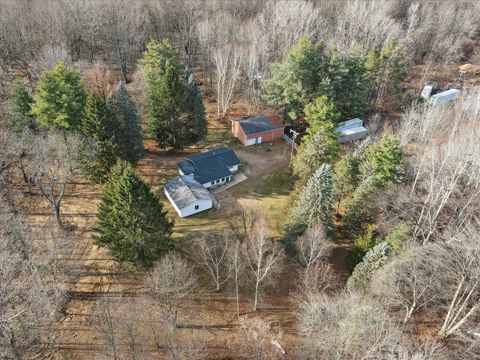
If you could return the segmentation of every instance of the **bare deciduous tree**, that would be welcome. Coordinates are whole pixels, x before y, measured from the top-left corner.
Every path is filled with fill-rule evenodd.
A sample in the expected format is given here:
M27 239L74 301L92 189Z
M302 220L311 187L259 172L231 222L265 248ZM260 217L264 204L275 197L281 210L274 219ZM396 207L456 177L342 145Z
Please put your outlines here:
M260 213L257 209L249 208L245 208L238 205L225 212L225 219L231 232L232 232L236 239L241 242L245 239L252 235L253 231L257 225L261 217Z
M322 261L329 256L332 248L332 244L327 238L324 227L320 224L309 227L303 235L297 239L296 245L299 259L301 264L305 268L304 275L304 282L306 283L309 278L309 273L312 266L317 263Z
M61 294L57 291L56 284L47 277L47 269L41 258L32 253L31 242L29 231L17 217L2 206L0 214L0 357L7 359L20 359L36 357L46 357L50 349L49 342L46 340L51 330L51 317L60 299Z
M274 275L280 271L284 253L283 248L278 242L274 242L267 238L265 222L261 220L253 231L252 235L247 238L243 244L243 251L246 262L247 272L254 289L253 310L257 311L259 296L263 286L273 279Z
M51 207L59 228L63 228L64 226L61 216L61 206L67 185L77 168L79 156L80 140L76 137L69 135L62 136L55 134L49 134L45 136L38 135L34 142L32 158L28 165L27 172L34 183L42 195Z
M249 359L262 360L278 359L284 351L280 343L282 336L281 332L275 329L268 323L260 318L256 317L254 318L241 318L239 321L239 329L238 336L239 352L245 357Z
M230 268L227 266L228 254L231 241L227 234L212 234L210 235L205 235L200 239L195 241L192 251L193 257L200 267L209 275L213 282L216 290L218 292L223 284L230 279Z
M463 96L453 107L433 107L427 106L410 111L406 117L402 130L402 141L404 145L410 144L413 157L410 162L412 173L410 197L410 202L414 204L414 212L406 213L416 225L415 236L421 238L423 243L427 243L440 229L449 227L454 228L461 227L471 219L475 214L480 201L480 133L478 129L478 122L480 118L480 98L477 93Z
M241 252L241 244L239 241L235 241L229 248L227 266L229 266L231 277L229 278L233 279L233 283L235 294L236 304L236 308L237 316L240 316L240 285L242 281L242 277L244 269L244 263Z
M197 286L197 277L191 266L176 253L171 252L164 256L154 267L149 276L149 285L151 293L158 303L164 317L175 326L177 326L178 313L183 303L191 298Z
M480 243L478 240L478 225L469 224L466 228L457 234L445 235L445 243L437 243L429 246L425 254L425 258L432 262L433 266L437 265L443 286L444 294L442 294L448 305L442 326L439 333L443 337L447 337L463 329L480 308Z
M438 292L441 291L442 285L439 281L438 270L438 265L431 264L424 253L423 249L417 246L411 246L408 250L394 258L391 262L377 272L373 277L371 287L374 294L384 297L386 301L390 303L393 308L402 308L404 312L403 322L405 323L409 321L413 314L438 299Z
M106 355L111 357L115 360L119 359L120 353L121 355L120 345L118 320L115 308L110 299L106 298L96 303L96 309L93 322L95 327L103 339L107 349Z
M241 69L244 58L244 49L237 45L226 44L221 47L214 50L213 56L217 71L217 115L226 115L229 108L235 85L241 73Z
M299 311L300 333L304 338L299 353L299 357L307 359L316 358L337 359L354 358L387 358L395 346L400 340L401 332L382 307L371 299L366 299L357 294L345 292L333 297L322 294L311 295L301 306Z
M142 29L141 27L144 23L144 15L138 2L113 1L109 1L104 3L102 10L102 21L108 45L115 55L116 60L122 74L124 83L129 83L128 74L128 69L129 61L132 55L139 55L143 44L139 38L142 34Z

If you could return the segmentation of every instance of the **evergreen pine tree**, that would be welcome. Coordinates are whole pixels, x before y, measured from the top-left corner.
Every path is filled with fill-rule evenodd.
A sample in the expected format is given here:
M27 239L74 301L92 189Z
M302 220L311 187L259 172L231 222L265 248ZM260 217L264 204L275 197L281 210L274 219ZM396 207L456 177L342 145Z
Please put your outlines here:
M413 237L415 228L415 224L412 222L402 222L396 226L392 232L386 236L385 241L389 244L393 251L400 251L406 242Z
M116 130L116 137L118 140L119 149L118 150L119 157L133 164L139 159L143 152L143 136L141 127L139 121L137 108L130 96L125 86L125 84L122 80L119 85L116 93L111 93L107 99L107 106L114 114L117 120L118 126Z
M386 264L391 250L390 246L385 242L381 242L368 251L361 262L357 265L347 282L347 288L352 291L360 291L364 293L369 293L371 281L375 272Z
M364 56L358 51L345 55L340 54L336 49L328 50L323 41L315 43L311 37L302 37L298 45L289 50L283 63L273 65L271 69L272 78L262 81L263 96L269 104L281 110L285 118L292 122L297 122L303 118L305 106L320 96L326 96L328 100L335 104L342 117L348 117L357 116L363 113L367 98L366 93L368 83L365 77L366 73Z
M283 63L279 64L274 64L271 69L272 78L262 81L263 95L270 105L274 106L282 110L285 119L295 122L302 118L304 107L320 95L325 95L330 98L333 94L332 86L328 76L329 55L326 46L322 41L315 43L311 37L307 36L301 39L298 45L291 48L288 52Z
M37 89L33 97L34 101L32 108L32 113L36 118L40 124L46 127L64 130L75 130L81 122L86 96L80 74L76 71L68 69L64 62L59 62L53 69L45 71L41 74L37 83Z
M389 40L381 50L375 47L371 49L366 58L365 67L367 70L366 76L370 84L370 89L369 94L370 100L370 104L374 106L394 100L399 101L394 98L400 93L400 85L407 77L410 61L404 45L399 43L395 40Z
M320 96L313 102L307 105L304 110L305 114L305 121L309 124L308 133L310 137L315 135L317 131L321 128L325 129L325 123L328 128L333 128L340 118L340 114L337 109L334 103L329 100L326 96ZM338 135L335 137L338 138Z
M363 179L356 189L346 205L346 214L343 220L345 228L350 235L357 235L365 231L367 225L375 222L376 215L375 202L375 193L376 189L373 177L370 177Z
M149 186L142 181L131 164L120 160L113 168L99 205L97 215L98 223L96 243L109 248L113 256L120 261L126 261L137 265L148 266L169 250L175 246L171 236L173 227L173 221L169 220L160 200L151 190Z
M84 146L89 146L91 140L95 148L95 160L85 164L87 174L96 182L104 182L107 178L109 172L112 166L116 163L119 150L118 141L114 134L118 127L113 115L109 110L105 101L95 93L91 92L88 96L84 112L84 117L79 130L87 141L84 142ZM83 151L89 151L89 148L84 148Z
M367 70L365 66L365 56L359 51L356 50L343 56L341 69L337 72L340 76L338 81L334 82L335 88L335 97L334 102L339 112L347 117L353 117L360 116L363 114L368 103L368 91Z
M147 105L148 109L148 121L146 129L146 135L150 138L156 140L161 148L165 148L169 146L177 148L182 147L183 134L183 121L181 113L181 106L184 100L184 92L185 88L181 82L178 66L171 63L167 62L162 76L156 85L150 85L148 92L150 94Z
M296 203L294 208L292 210L292 216L291 223L302 223L310 226L317 223L323 223L328 231L333 231L332 210L332 206L331 202L332 196L332 172L330 164L322 164L318 170L311 177L303 188Z
M198 83L192 74L186 69L185 75L187 82L186 111L188 115L186 125L186 131L187 141L191 143L200 141L206 138L208 125L206 120L205 107L204 109L203 98Z
M299 177L302 182L306 182L323 163L333 163L336 159L338 153L340 149L340 145L338 142L338 134L335 130L335 125L330 121L328 120L318 125L315 134L307 138L306 141L303 141L296 155L293 160L292 167L293 174Z
M29 93L23 81L17 79L14 84L13 105L13 109L14 115L12 118L12 126L15 132L21 133L25 128L32 129L36 126L35 125L34 118L31 112L32 105L33 99Z
M176 52L166 39L161 44L153 41L147 45L147 49L141 62L147 85L146 93L147 97L148 120L145 132L147 137L156 140L161 148L171 147L179 148L189 143L202 139L206 134L205 114L201 96L198 86L191 75L186 76Z
M344 199L352 195L357 186L361 180L360 166L365 157L365 151L371 143L371 138L366 138L354 151L346 154L336 163L333 177L334 191L334 197L336 204L336 213L338 214L341 203Z
M373 177L374 185L379 188L384 187L386 183L391 181L398 182L402 180L404 175L404 154L398 138L393 135L383 135L379 142L371 145L365 150L365 159L361 166L361 170L364 177Z
M349 268L353 269L357 264L361 262L366 253L371 249L378 243L382 242L382 239L375 234L376 226L373 224L369 224L366 228L365 233L361 234L355 239L354 244L348 254L346 258L346 262Z

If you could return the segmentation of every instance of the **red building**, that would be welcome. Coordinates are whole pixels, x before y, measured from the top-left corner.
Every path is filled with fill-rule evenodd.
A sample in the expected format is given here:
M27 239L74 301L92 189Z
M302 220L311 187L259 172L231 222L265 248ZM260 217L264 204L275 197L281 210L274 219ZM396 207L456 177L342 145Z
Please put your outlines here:
M232 134L242 142L246 146L258 144L265 142L271 142L282 139L285 126L279 123L278 119L265 115L260 115L238 120L232 120Z

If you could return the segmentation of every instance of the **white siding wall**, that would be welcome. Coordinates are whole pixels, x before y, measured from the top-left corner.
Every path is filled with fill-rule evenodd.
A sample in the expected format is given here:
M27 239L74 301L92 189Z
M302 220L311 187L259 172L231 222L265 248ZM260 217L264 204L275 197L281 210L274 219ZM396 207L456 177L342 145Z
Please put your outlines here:
M238 165L234 165L236 166L229 167L230 172L234 173L234 172L238 171Z
M205 188L209 188L219 186L224 184L227 183L227 177L224 178L215 180L213 185L211 182L210 182L202 184ZM231 177L230 175L230 179L231 181ZM219 182L216 181L219 180Z
M213 207L213 203L212 200L198 200L181 209L179 209L170 196L166 190L164 190L165 194L180 217L186 217L194 214L199 212L207 210ZM196 205L198 205L199 209L195 209Z
M181 217L185 217L204 211L212 208L213 204L212 200L199 200L194 202L183 208L179 214ZM195 206L198 206L198 209L195 209Z

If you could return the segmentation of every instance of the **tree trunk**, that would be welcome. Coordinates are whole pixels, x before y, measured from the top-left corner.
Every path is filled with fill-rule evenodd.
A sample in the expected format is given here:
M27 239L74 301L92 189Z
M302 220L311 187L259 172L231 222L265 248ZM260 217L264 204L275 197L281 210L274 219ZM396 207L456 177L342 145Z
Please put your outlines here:
M60 209L60 203L58 203L53 205L52 206L54 211L55 217L57 224L60 229L64 229L64 225L61 218Z
M259 283L258 280L255 286L255 293L254 300L253 311L256 311L257 310L258 296Z

